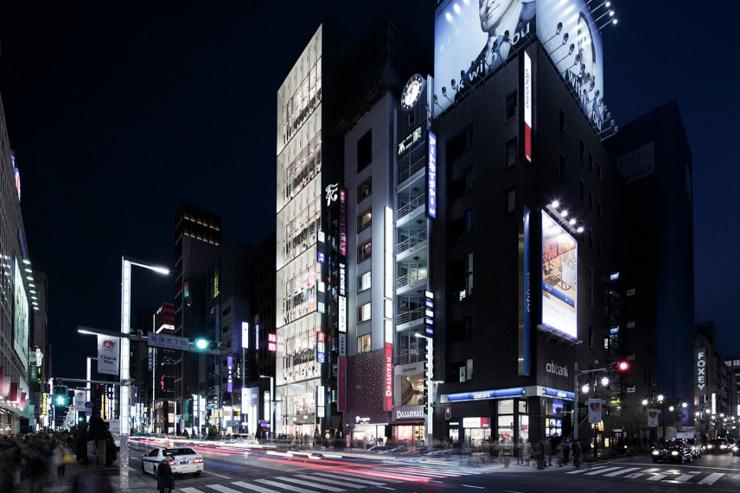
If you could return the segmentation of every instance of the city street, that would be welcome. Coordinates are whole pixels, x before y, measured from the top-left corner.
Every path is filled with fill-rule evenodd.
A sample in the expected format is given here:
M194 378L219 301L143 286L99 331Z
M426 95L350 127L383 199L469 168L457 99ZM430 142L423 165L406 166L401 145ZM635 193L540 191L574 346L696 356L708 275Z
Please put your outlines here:
M532 466L518 465L513 461L508 469L500 461L471 465L468 460L428 460L418 457L375 457L361 458L354 454L351 458L339 453L280 452L257 449L239 451L227 446L206 445L192 447L205 458L205 472L199 477L187 476L176 479L176 491L188 493L210 492L305 493L338 493L348 491L479 491L508 493L593 491L598 492L617 492L629 488L639 488L657 492L688 491L737 492L740 487L740 457L708 455L690 464L653 464L647 456L600 462L577 470L571 466L563 467L553 466L539 472ZM151 474L142 475L139 457L147 448L137 444L133 450L131 468L138 487L155 487L156 481Z

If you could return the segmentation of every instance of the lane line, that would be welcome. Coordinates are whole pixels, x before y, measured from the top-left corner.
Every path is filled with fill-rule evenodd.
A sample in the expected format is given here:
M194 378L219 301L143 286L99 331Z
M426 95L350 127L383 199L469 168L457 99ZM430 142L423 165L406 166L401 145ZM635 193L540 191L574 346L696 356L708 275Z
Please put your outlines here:
M210 488L223 493L242 493L237 490L221 485L217 484L213 484L211 485L206 485L206 487Z
M710 486L712 485L721 478L726 475L723 473L712 473L703 479L697 484L699 485L706 486Z
M631 468L624 468L604 475L607 477L615 477L629 472L636 471L640 469L639 467L635 467Z
M230 477L216 473L209 471L204 470L203 472L207 474L210 474L219 477L223 479L229 480L232 478Z
M649 481L654 481L656 482L661 480L665 478L666 476L667 475L663 474L656 473L651 476L645 479Z
M730 468L716 467L691 465L687 465L673 464L672 467L680 467L694 469L701 469L712 470L727 471L736 472L739 470L736 468ZM656 464L646 463L636 463L620 463L620 465L625 466L633 465L644 466L649 466L656 467Z
M279 493L278 491L251 484L241 481L231 483L234 485L250 490L255 491L259 493Z
M317 493L314 491L282 483L275 481L264 479L257 479L256 481L260 483L298 493Z
M612 467L610 468L602 469L600 470L587 472L587 473L583 475L597 475L612 471L623 469L619 467Z
M361 485L352 483L348 481L339 481L331 479L312 476L299 474L294 477L297 477L329 484L357 489L362 489L366 487L366 485Z
M383 486L379 486L377 487L385 490L395 491L395 489L390 487Z
M342 472L337 471L329 474L321 472L314 473L314 475L324 476L322 477L336 478L337 474L339 476L351 478L351 481L358 483L370 485L375 486L383 486L387 482L398 482L394 481L384 480L385 482L381 482L373 481L365 479L361 479L353 474Z
M470 485L466 484L462 484L462 486L471 488L480 489L484 489L484 487L480 486Z
M308 481L301 479L292 478L284 476L274 478L282 481L286 481L290 483L295 483L303 485L321 490L332 492L342 492L347 491L344 489L313 482Z
M642 472L637 472L639 473L628 474L630 475L625 476L625 478L636 479L644 475L646 473Z

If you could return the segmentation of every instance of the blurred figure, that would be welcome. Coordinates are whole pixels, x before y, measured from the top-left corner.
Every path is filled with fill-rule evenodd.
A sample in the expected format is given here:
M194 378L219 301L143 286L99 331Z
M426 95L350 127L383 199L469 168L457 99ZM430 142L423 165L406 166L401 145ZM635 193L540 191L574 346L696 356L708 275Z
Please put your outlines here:
M156 476L157 482L157 488L158 492L163 493L171 493L174 489L174 476L171 469L170 464L166 460L162 460L157 468Z
M113 493L114 491L113 487L109 479L104 476L100 476L90 473L82 473L75 476L72 486L71 493Z

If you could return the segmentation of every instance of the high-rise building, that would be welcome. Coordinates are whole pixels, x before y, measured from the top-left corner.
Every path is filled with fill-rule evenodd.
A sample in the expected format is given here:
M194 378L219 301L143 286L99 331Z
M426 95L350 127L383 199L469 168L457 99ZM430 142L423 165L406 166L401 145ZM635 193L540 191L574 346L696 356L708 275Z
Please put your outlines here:
M210 301L219 290L218 266L221 241L221 219L218 214L184 203L178 210L175 219L175 260L174 299L175 311L174 334L191 339L203 337L211 341L215 340L214 327L209 324L209 312L212 307ZM185 428L192 428L194 422L191 410L194 400L199 404L209 395L209 368L214 369L213 357L205 354L183 352L177 354L177 375L175 379L176 399L178 400L182 415L181 424L178 429L181 433ZM201 408L198 417L204 415L203 406L198 406Z
M30 407L31 389L28 377L31 360L29 353L32 312L44 317L38 299L33 269L29 257L21 206L21 181L19 168L9 142L3 106L0 98L0 212L0 297L0 332L5 343L0 346L0 414L3 418L0 434L13 434L29 431L29 421L35 419Z
M732 414L737 417L740 417L740 357L730 357L725 360L725 362L733 376L732 379L733 384L731 390L732 395L731 396L732 401L731 410Z

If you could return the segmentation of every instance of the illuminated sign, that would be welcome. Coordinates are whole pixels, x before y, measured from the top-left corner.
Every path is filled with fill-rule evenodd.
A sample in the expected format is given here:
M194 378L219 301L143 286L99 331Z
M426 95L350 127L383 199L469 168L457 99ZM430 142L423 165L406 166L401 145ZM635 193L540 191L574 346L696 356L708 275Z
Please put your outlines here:
M28 367L28 359L29 307L28 300L23 281L23 276L17 258L14 261L14 292L13 303L14 307L13 342L14 349L20 360L24 369Z
M577 241L548 214L542 211L542 325L567 338L576 339L578 334L577 325Z
M484 391L449 394L445 396L447 402L454 402L471 401L497 399L523 396L525 392L524 388L515 388L496 390L488 390Z
M324 333L319 331L317 334L317 361L322 364L325 363L325 337Z
M268 351L273 352L275 352L277 348L277 341L276 334L274 333L268 333Z
M427 181L427 213L429 217L433 219L436 218L437 206L437 197L436 178L437 174L436 159L436 135L430 131L428 138L429 139L428 146Z
M244 349L248 349L249 345L249 336L248 338L249 330L249 323L247 322L242 322L241 325L241 347Z
M317 417L321 418L325 418L325 387L321 385L317 386L316 405L316 413Z
M429 291L425 291L425 331L427 335L432 336L434 332L434 298L433 293Z
M422 138L422 126L420 126L398 144L398 155L399 157L403 154L412 146Z
M420 74L415 74L408 80L403 89L401 99L401 108L406 111L412 110L418 102L422 94L426 84L425 80Z
M707 393L707 371L706 348L696 348L696 394L704 397Z
M233 357L229 355L227 358L227 392L233 392Z
M423 419L425 416L425 406L408 406L410 407L399 408L394 411L394 420L415 419Z
M532 99L533 95L532 82L532 64L531 59L528 53L524 51L524 72L523 76L524 112L524 156L527 161L532 162Z
M325 195L326 203L327 207L337 200L338 197L339 183L337 183L328 185L325 189Z
M346 266L343 262L339 262L339 284L338 288L339 292L338 301L338 329L340 333L346 333L347 329L347 317L346 294Z
M339 296L338 301L338 326L339 332L344 333L347 331L347 324L346 301L346 296Z
M553 361L551 361L545 364L545 371L552 374L559 376L568 377L569 375L567 366L562 366Z
M385 401L384 410L389 411L393 409L393 353L392 344L385 342Z
M342 257L346 257L347 253L347 245L346 222L346 192L344 188L341 188L339 191L340 206L339 215L339 252Z
M463 428L490 428L490 417L463 417L462 424Z

